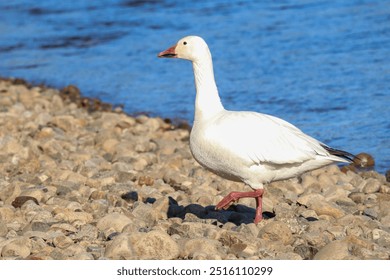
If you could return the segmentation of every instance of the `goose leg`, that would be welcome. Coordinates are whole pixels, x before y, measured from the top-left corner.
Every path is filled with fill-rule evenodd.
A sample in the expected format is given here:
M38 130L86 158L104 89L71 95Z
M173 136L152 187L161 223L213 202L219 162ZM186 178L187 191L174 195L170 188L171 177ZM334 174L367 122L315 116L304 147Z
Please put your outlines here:
M241 198L255 198L256 200L256 209L254 223L256 224L262 220L262 196L265 190L261 189L257 189L257 190L250 192L232 192L230 193L219 202L216 207L217 210L222 209L227 209L231 203L237 201Z

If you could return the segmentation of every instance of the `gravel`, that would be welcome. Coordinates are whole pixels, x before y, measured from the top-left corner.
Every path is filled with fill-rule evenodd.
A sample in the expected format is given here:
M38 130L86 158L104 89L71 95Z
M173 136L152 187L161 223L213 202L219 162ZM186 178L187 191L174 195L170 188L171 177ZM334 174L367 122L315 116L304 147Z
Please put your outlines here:
M243 184L225 180L207 171L195 162L189 150L189 130L187 125L174 126L167 120L142 115L135 117L124 114L121 109L81 97L76 87L70 86L61 91L43 86L33 87L20 80L0 79L0 259L7 259L207 259L390 259L390 185L385 176L366 167L374 161L367 154L363 165L340 168L334 165L307 173L298 178L273 183L266 187L264 198L264 220L257 225L253 224L255 200L246 198L224 211L215 211L215 205L230 191L249 191Z

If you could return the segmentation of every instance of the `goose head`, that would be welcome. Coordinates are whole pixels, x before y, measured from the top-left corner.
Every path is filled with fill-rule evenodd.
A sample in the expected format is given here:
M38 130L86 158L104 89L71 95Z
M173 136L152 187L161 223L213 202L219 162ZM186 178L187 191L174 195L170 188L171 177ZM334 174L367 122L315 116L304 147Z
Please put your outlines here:
M209 49L205 41L201 37L195 36L188 36L178 40L177 44L158 54L158 57L171 58L179 58L189 60L193 62L197 62L205 58L210 58L211 56Z

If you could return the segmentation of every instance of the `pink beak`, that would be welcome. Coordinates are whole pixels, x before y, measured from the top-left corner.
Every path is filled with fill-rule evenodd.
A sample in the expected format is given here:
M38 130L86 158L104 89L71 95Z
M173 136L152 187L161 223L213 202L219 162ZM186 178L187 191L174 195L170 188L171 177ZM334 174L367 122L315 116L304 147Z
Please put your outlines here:
M177 45L173 46L164 51L159 53L158 56L158 57L162 58L160 57L172 58L176 58L177 56L176 52L175 51L176 46Z

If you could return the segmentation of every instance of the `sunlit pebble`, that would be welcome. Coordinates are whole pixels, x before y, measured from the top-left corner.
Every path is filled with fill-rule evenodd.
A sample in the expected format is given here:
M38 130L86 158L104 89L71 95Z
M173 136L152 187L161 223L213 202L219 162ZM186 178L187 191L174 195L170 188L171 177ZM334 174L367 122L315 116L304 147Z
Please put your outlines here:
M365 153L360 153L354 158L353 163L353 165L357 167L373 167L375 164L374 158L369 154Z

